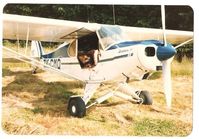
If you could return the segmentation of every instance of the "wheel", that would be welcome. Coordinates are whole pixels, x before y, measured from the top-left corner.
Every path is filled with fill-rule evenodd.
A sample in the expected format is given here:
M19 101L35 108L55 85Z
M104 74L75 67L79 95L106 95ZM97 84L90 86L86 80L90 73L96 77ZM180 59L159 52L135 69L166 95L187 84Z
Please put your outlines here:
M36 70L32 70L32 74L36 74Z
M33 67L32 72L31 70L32 74L36 74L37 68L35 67Z
M84 102L81 97L73 97L69 99L68 108L68 110L70 114L71 115L75 117L81 118L85 116L86 114L86 106Z
M139 96L142 100L142 102L141 103L145 105L152 105L153 101L151 96L149 92L147 91L141 91L139 95Z

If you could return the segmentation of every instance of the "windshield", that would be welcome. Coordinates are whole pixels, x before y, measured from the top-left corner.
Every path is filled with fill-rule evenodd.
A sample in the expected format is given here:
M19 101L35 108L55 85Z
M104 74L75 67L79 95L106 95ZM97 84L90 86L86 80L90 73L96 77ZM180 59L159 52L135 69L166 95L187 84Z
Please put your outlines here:
M120 27L119 26L103 25L105 26L101 26L101 28L97 31L99 36L99 39L102 44L104 46L104 50L105 49L112 44L116 43L117 42L123 41L124 39L122 31Z

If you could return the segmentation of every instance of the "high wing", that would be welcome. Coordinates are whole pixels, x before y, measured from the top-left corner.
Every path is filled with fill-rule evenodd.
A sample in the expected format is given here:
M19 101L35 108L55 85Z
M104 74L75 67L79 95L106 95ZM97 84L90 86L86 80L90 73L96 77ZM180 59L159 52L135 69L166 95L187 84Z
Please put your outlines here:
M22 40L26 40L28 35L28 40L34 40L52 42L63 42L67 40L74 39L74 37L76 37L88 34L91 32L95 31L96 25L94 24L90 24L81 22L77 22L61 20L44 18L27 16L4 14L3 17L3 38L5 39L9 39L18 40L16 39ZM70 37L67 36L70 35Z
M60 42L69 41L72 39L86 35L99 29L102 24L90 23L72 21L52 19L36 17L25 16L17 15L4 14L3 17L3 39L26 40L28 36L28 40L33 40L53 42ZM140 40L147 40L151 39L162 40L162 33L163 35L162 29L142 28L138 27L134 27L120 26L126 35L126 39L135 41ZM166 30L167 40L169 42L173 44L178 44L186 41L192 38L193 38L193 32L189 31Z
M158 40L163 40L163 30L161 29L148 28L132 27L122 27L123 31L127 34L130 40L149 40L153 39ZM166 30L165 32L167 37L167 41L170 43L175 44L179 44L184 42L193 38L193 32L191 31L187 31L171 30Z

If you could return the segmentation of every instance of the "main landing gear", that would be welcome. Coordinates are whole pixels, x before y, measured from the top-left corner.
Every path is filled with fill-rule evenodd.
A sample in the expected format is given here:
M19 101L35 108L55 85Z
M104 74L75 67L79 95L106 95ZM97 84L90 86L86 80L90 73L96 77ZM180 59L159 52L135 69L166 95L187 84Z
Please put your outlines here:
M71 116L77 117L80 118L84 117L86 113L86 107L85 103L81 97L72 97L69 99L68 106L68 110Z
M141 99L140 103L139 101L138 104L151 105L152 105L153 101L151 96L149 92L147 91L142 91L138 92L138 95Z
M136 90L128 85L127 83L119 83L117 88L115 90L111 91L110 91L104 95L96 99L94 102L87 106L87 104L90 99L94 93L95 89L100 86L98 85L100 84L86 84L86 86L84 91L84 95L83 97L77 96L71 96L68 102L68 110L70 115L76 117L81 118L85 116L86 114L86 109L96 104L99 104L113 96L119 97L123 99L128 100L135 103L139 104L148 105L152 105L153 101L151 96L149 92L147 91L140 91Z

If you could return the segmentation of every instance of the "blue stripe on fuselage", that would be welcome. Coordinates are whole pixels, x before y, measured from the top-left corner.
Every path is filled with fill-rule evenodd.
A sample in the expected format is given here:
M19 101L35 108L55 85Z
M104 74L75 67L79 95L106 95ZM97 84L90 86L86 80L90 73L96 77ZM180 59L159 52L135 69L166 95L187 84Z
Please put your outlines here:
M162 41L156 40L146 40L142 41L127 41L112 45L109 49L106 50L111 50L119 48L124 48L129 46L138 45L136 44L141 44L145 45L154 44L158 46L159 46L163 45Z
M112 58L104 59L100 60L99 63L112 61L116 59L123 58L125 58L129 56L128 54L123 54L125 55L120 55ZM73 62L69 63L60 63L63 65L72 65L79 64L79 62ZM129 55L132 56L133 56L133 54Z
M116 59L128 57L128 54L123 54L125 55L122 55L111 58L100 60L99 63L104 62L112 61Z

